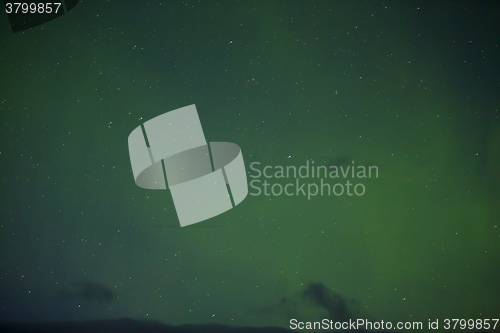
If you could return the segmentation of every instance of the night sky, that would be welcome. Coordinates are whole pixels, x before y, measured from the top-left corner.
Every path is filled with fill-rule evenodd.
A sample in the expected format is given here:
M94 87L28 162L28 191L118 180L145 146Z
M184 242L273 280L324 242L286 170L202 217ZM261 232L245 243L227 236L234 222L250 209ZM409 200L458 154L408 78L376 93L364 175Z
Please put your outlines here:
M288 326L291 317L306 321L343 315L325 304L339 299L349 308L349 317L389 321L422 321L450 318L498 318L500 311L500 176L499 2L429 1L382 1L83 1L62 17L25 31L12 33L6 14L0 17L0 320L41 321L116 318L152 319L168 324L219 323L237 326ZM255 195L253 187L244 202L223 214L181 229L170 191L141 189L134 182L127 143L130 131L158 115L195 103L207 141L233 142L241 148L249 182L257 178L252 168L287 166L319 165L344 167L377 166L379 177L347 179L366 188L364 195ZM258 178L283 187L296 179ZM327 184L346 183L347 178L324 178ZM320 184L321 178L298 179L303 184Z

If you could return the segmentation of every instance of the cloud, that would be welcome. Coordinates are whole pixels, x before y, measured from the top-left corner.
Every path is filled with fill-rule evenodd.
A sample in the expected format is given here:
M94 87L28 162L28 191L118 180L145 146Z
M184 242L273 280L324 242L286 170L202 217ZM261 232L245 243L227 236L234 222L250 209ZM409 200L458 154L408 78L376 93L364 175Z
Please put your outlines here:
M74 287L72 285L68 288L62 289L57 292L57 296L62 299L70 301L90 302L94 302L107 303L113 301L117 296L111 289L104 285L90 281L82 281L77 283Z
M313 283L311 282L307 288L307 289L302 292L302 296L303 298L312 302L321 308L327 311L329 315L329 319L342 322L347 321L350 319L354 319L350 309L349 309L347 301L343 299L340 295L331 290L327 288L321 283Z
M343 322L356 319L359 312L359 307L356 301L346 298L335 292L321 283L316 283L312 282L303 289L289 296L284 296L276 303L269 306L261 307L254 307L250 310L265 315L280 318L288 321L291 318L296 318L308 321L319 320L327 318L336 322L339 321Z

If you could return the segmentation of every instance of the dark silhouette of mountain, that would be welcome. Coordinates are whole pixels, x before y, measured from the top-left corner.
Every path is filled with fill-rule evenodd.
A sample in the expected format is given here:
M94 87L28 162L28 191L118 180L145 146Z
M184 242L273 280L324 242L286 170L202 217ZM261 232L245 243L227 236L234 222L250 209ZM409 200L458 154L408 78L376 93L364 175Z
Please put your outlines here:
M111 333L115 332L124 333L249 333L253 332L262 333L277 333L296 332L296 330L290 330L282 328L272 327L257 328L255 327L232 327L221 325L208 324L202 325L187 325L175 326L165 325L156 322L135 320L123 318L124 319L105 320L78 322L57 322L35 323L20 323L10 322L0 323L0 332L19 333L58 333L62 332L81 333ZM356 333L369 332L364 330L352 330L348 332ZM382 333L385 331L376 331ZM395 333L395 331L390 332Z

